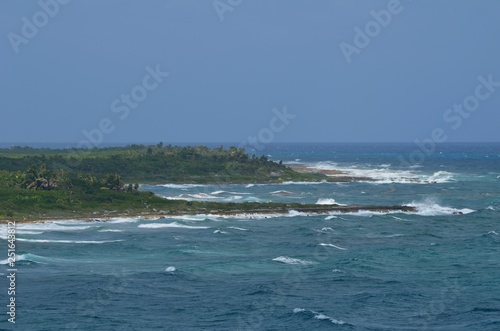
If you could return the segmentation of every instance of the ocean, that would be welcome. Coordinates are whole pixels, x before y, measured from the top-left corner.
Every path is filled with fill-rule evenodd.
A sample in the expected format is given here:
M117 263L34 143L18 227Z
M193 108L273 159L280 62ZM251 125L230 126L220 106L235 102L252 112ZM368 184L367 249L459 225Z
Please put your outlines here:
M327 204L413 205L418 209L414 213L393 212L314 215L295 212L279 215L244 215L230 216L196 215L159 219L119 218L104 222L60 221L16 225L15 325L8 322L8 225L0 225L0 260L0 300L4 311L0 330L371 330L500 330L500 144L472 144L443 144L423 150L412 144L273 144L253 153L268 155L271 160L325 170L340 170L354 177L369 177L374 180L348 183L314 183L286 182L281 184L219 185L141 185L141 190L149 190L168 199L224 201L270 201Z

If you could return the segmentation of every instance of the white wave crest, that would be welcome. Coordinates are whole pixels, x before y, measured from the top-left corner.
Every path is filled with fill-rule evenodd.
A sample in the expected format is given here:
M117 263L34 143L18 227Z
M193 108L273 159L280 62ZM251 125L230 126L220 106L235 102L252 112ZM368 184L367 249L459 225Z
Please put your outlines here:
M227 228L232 229L233 229L241 231L248 231L248 229L237 227L232 226Z
M206 185L196 184L161 184L159 185L155 185L157 186L169 188L180 189L185 189L189 188L202 187Z
M466 208L459 209L455 208L442 206L432 200L427 200L423 202L413 202L407 205L417 209L416 214L423 216L431 216L452 215L458 215L469 214L476 211L475 210Z
M45 233L42 231L36 231L22 230L18 230L17 229L16 234L33 235L37 235Z
M317 264L317 263L310 261L293 258L284 256L279 256L279 257L272 259L274 261L292 265L310 265Z
M329 198L320 198L316 203L316 204L321 205L334 205L345 206L345 204L341 204L335 201L335 199Z
M139 221L141 219L137 218L113 218L108 221L110 223L118 223L116 224L123 223L134 223Z
M176 268L174 266L170 266L166 268L165 271L165 272L172 273L176 271Z
M369 183L380 184L389 184L393 183L410 184L420 184L443 183L449 182L453 180L454 174L446 171L439 171L429 175L414 170L405 170L391 169L391 164L380 164L382 165L372 167L369 165L363 168L356 166L345 167L329 161L324 161L313 164L309 164L308 167L312 169L319 170L337 171L339 173L333 174L328 174L328 176L335 177L342 177L346 176L356 178L370 178ZM410 167L411 169L415 169L420 167Z
M311 313L315 319L322 320L328 320L334 324L341 325L346 324L344 321L333 318L322 313L317 312L312 310L307 311L307 310L300 308L294 308L293 311L293 313L297 314L298 313Z
M314 182L296 181L284 181L286 182L282 182L281 185L316 185L328 183L330 182L324 181Z
M318 245L327 247L331 247L341 250L346 250L348 249L332 244L325 243L321 243Z
M138 225L138 228L146 228L150 229L165 228L174 228L195 229L207 229L210 227L198 226L194 226L186 225L175 222L171 223L156 223L142 224Z
M30 223L20 224L16 225L17 228L21 230L26 230L53 231L78 231L85 230L91 228L91 226L74 226L70 224L66 225L62 225L52 222L46 222L44 223Z

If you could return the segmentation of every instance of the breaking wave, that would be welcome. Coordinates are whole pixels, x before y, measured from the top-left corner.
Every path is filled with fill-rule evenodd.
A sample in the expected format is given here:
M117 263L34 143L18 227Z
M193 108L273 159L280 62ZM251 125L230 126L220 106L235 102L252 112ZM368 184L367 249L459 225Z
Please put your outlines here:
M333 324L342 325L347 323L343 321L333 318L322 313L317 312L312 310L307 310L300 308L296 308L292 310L294 314L297 314L302 313L307 315L311 315L314 319L323 320L327 320L333 323Z
M438 171L431 174L424 174L415 170L418 167L411 167L412 170L401 170L391 169L391 164L383 164L371 167L368 166L364 167L353 166L349 167L342 166L333 162L325 161L307 165L310 169L322 172L331 177L349 177L358 178L362 181L366 181L371 183L382 184L398 183L407 184L427 184L444 183L453 181L455 174L445 171Z
M198 226L194 226L186 225L175 222L171 223L156 223L142 224L138 225L138 228L156 229L159 228L175 228L194 229L207 229L210 227Z
M423 216L430 216L453 215L462 215L469 214L476 211L472 209L464 208L460 209L449 207L439 205L438 203L430 199L423 202L413 202L407 205L417 209L416 214Z
M283 256L279 256L279 257L272 259L274 261L292 265L313 265L318 263L310 261L304 260Z
M335 199L327 198L320 198L316 203L316 204L321 205L334 205L345 206L345 204L341 204L335 201Z
M331 247L341 250L347 250L347 248L344 248L333 244L323 243L318 244L321 246L327 247Z

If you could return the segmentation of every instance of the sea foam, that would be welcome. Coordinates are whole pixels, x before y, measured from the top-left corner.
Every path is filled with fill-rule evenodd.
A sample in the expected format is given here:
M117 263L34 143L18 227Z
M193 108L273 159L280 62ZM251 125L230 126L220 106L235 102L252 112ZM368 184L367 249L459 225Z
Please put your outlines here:
M341 204L339 203L335 201L337 200L330 198L321 198L315 203L318 205L334 205L345 206L345 204Z
M304 260L283 256L279 256L279 257L272 259L274 261L292 265L311 265L316 264L318 263L310 261Z
M174 228L195 229L207 229L210 227L198 226L194 226L186 225L175 222L171 223L156 223L142 224L138 225L138 228L146 228L150 229L163 228Z
M413 202L407 205L417 209L416 214L423 216L432 216L453 215L469 214L476 211L475 210L466 208L459 209L450 207L442 206L432 200L427 200L423 202Z
M294 308L293 311L294 314L302 313L307 314L312 314L313 319L323 320L327 320L333 323L334 324L341 325L346 324L344 321L333 318L322 313L311 310L307 310L302 308Z
M347 248L345 248L332 244L325 243L321 243L318 245L327 247L331 247L341 250L347 250Z

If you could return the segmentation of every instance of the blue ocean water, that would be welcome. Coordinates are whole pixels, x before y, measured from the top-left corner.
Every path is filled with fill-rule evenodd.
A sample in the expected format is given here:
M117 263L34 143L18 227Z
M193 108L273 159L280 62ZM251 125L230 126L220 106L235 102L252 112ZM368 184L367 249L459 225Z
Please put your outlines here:
M16 325L8 323L6 313L0 322L1 330L413 330L500 330L500 144L442 144L419 159L419 163L407 161L417 146L408 144L290 144L268 146L262 152L274 160L326 170L338 169L353 176L370 177L376 181L345 183L287 183L271 185L173 185L140 186L168 199L227 201L287 201L326 204L409 204L418 208L416 213L369 213L311 215L294 212L284 215L241 215L228 217L197 215L159 219L117 219L107 222L60 221L17 225ZM1 306L7 311L7 227L0 226L0 244L5 255L0 267Z

